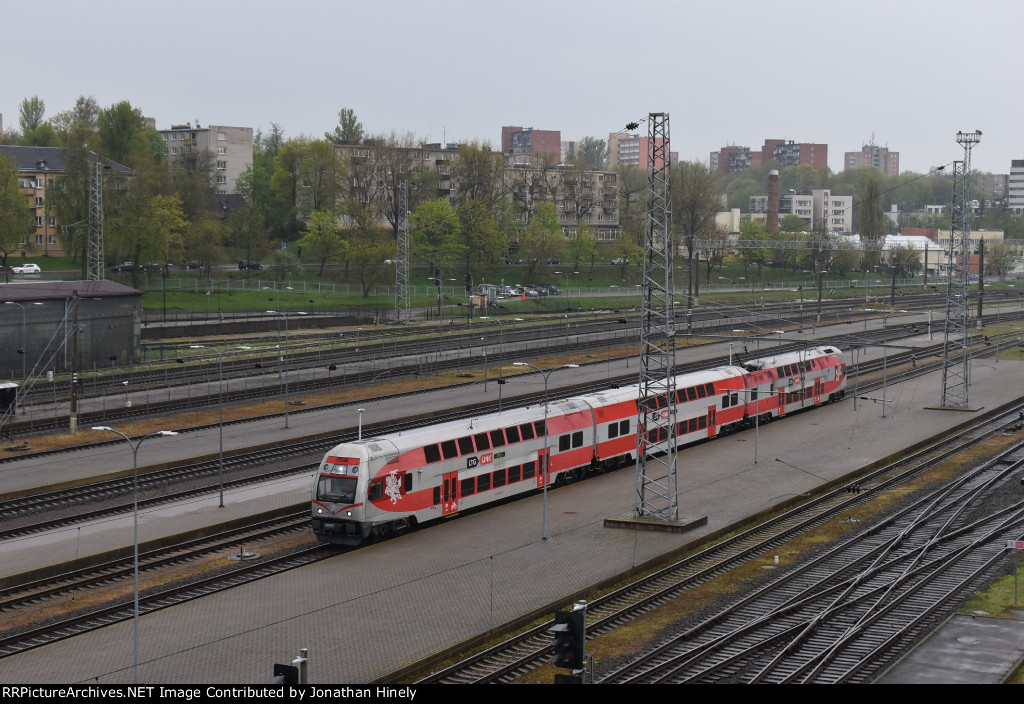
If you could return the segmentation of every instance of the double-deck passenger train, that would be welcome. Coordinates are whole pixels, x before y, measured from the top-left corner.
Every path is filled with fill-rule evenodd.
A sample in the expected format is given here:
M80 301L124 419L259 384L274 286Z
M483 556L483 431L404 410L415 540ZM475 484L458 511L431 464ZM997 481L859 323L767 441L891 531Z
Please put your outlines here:
M356 545L369 538L384 537L425 522L543 487L629 464L638 459L638 385L634 385L550 402L546 413L541 404L336 445L324 458L313 488L312 526L320 542ZM829 345L801 351L754 359L740 366L724 366L675 377L678 448L752 425L756 415L762 422L844 397L847 371L840 350ZM667 441L652 429L642 445L649 455L665 450Z

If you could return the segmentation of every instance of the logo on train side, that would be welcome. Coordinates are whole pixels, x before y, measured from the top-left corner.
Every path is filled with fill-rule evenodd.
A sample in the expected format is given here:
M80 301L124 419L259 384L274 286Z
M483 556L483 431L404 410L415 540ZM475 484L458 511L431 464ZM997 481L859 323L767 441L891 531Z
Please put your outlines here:
M490 451L479 456L479 458L475 457L467 457L467 469L472 469L482 464L483 465L491 464L493 462L494 456Z
M390 499L392 504L396 504L401 497L401 479L398 477L397 470L392 470L386 478L385 493Z

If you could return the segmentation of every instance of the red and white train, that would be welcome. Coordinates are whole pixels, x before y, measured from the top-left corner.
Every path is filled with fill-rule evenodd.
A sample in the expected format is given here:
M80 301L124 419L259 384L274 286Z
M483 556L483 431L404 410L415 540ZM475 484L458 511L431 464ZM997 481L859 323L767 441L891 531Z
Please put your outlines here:
M371 537L383 537L425 522L543 487L580 478L587 473L624 466L637 460L639 387L631 386L549 402L546 422L543 404L336 445L324 458L313 488L312 526L320 542L356 545ZM809 350L756 359L741 366L728 366L676 376L677 446L684 446L754 424L755 413L764 421L843 398L846 391L846 366L839 349L826 345ZM645 445L648 454L665 450L665 440L652 436ZM545 446L548 454L547 472L542 469Z

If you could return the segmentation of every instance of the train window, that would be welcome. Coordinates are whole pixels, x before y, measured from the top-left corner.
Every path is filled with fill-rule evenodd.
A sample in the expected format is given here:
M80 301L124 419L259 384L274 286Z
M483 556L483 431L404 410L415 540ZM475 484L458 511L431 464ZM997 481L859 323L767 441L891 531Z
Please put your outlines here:
M686 433L686 421L682 421L677 424L677 436L682 435Z
M489 474L484 474L477 477L477 491L480 492L486 491L490 489L491 475Z
M575 448L581 447L583 444L583 431L577 431L572 434L572 447Z
M458 439L460 454L465 455L474 453L474 448L472 436L465 436Z
M731 396L731 401L732 405L737 405L739 404L739 400L738 393L734 392Z
M542 420L540 421L536 421L533 423L537 438L546 435L546 421Z
M697 400L697 393L695 387L687 387L685 391L686 391L687 399L688 401L692 401Z
M707 426L707 418L704 416L702 416L698 418L698 429L705 429Z
M505 439L504 432L501 428L490 432L491 443L493 448L497 448L501 447L505 445Z
M559 452L563 452L570 449L570 434L566 434L559 436L559 443L558 448Z
M618 422L614 422L609 424L608 429L608 435L609 439L616 438L618 435Z
M490 449L490 443L489 438L487 433L481 433L474 436L476 445L477 452L484 451Z
M438 445L428 445L423 448L426 463L431 463L440 461L441 455Z
M440 487L433 487L433 504L436 505L441 502L441 494Z
M406 472L403 477L403 488L406 493L411 492L413 487L413 476L411 472Z
M509 484L511 484L520 481L521 477L521 465L515 465L515 466L508 468L508 480Z
M758 390L753 388L750 392L750 400L752 401L756 401L758 397Z
M707 391L704 385L697 385L696 390L699 398L707 398Z
M475 493L475 478L469 478L461 480L461 488L460 492L463 497L471 495Z
M507 440L509 444L521 442L520 441L519 429L518 426L512 426L505 429Z
M730 405L730 398L729 394L726 394L722 396L721 400L722 408L728 408Z
M714 396L715 392L714 386L712 382L704 384L706 392L708 396Z
M523 479L529 479L535 476L535 461L530 461L522 464L522 475Z
M497 488L505 485L506 481L506 469L500 469L493 472L493 487Z
M531 440L535 438L534 428L531 423L521 424L520 429L523 440Z
M440 446L444 459L450 459L458 456L458 451L456 441L452 440L443 441Z
M627 418L626 420L620 421L619 427L619 434L623 436L628 434L630 431L630 422Z
M354 503L358 479L353 477L325 476L321 475L317 485L316 500L349 504Z
M383 482L380 480L375 480L369 484L368 489L367 496L369 500L376 500L383 497Z

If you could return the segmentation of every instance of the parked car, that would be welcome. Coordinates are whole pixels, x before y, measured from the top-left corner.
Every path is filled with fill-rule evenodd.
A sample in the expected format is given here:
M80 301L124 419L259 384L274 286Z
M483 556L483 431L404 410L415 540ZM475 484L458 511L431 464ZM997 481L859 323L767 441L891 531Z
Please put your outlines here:
M125 261L120 264L112 266L111 270L116 273L129 273L133 272L134 266L133 262L129 261Z
M558 265L561 263L559 258L548 258L546 261L548 265Z
M31 263L20 265L10 267L14 274L36 274L41 273L41 269L37 264Z
M624 257L620 257L615 259L610 262L614 265L630 264L628 258Z
M253 261L238 261L238 268L240 271L245 270L260 270L264 267L260 263Z

